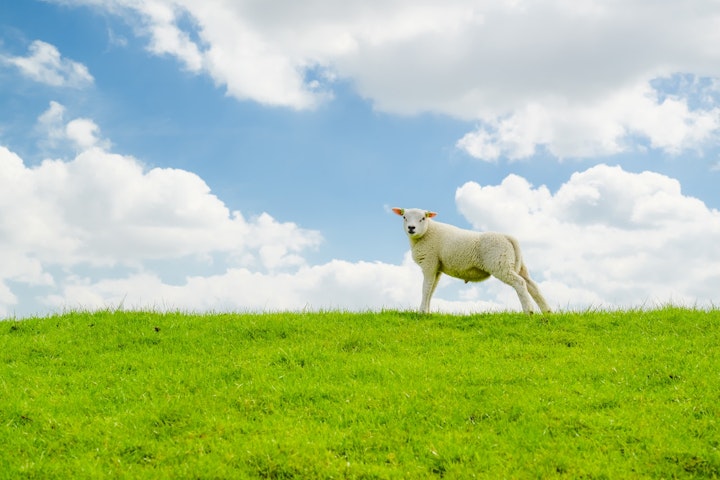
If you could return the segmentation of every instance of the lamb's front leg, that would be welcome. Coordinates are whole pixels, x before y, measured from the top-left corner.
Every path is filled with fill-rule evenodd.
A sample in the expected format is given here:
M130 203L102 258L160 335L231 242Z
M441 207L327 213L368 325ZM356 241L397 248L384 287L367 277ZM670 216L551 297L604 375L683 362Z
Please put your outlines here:
M424 279L423 284L422 299L420 311L424 313L429 313L430 309L430 301L441 276L441 272L434 270L436 269L430 270L423 270Z

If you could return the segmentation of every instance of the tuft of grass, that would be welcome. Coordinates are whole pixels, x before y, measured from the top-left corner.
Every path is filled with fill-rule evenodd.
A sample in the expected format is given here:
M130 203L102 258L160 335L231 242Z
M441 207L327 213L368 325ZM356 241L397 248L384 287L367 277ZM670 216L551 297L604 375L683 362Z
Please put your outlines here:
M720 312L668 307L650 311L559 313L543 317L504 313L457 316L406 312L229 314L197 315L181 313L119 312L79 312L0 324L0 478L475 478L636 478L719 478L720 470Z

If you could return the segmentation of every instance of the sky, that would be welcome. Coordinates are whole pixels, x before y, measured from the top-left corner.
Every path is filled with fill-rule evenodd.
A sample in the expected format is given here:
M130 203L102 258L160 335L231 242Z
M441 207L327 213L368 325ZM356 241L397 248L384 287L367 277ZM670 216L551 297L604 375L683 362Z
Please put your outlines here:
M519 239L530 272L554 310L574 310L653 307L667 304L710 307L720 304L720 5L717 0L659 1L655 0L344 0L28 0L0 2L0 318L23 318L73 310L118 309L211 312L418 309L422 279L393 206L437 211L437 220L469 229L509 233ZM469 284L445 276L435 294L431 309L443 312L521 311L515 291L495 279Z

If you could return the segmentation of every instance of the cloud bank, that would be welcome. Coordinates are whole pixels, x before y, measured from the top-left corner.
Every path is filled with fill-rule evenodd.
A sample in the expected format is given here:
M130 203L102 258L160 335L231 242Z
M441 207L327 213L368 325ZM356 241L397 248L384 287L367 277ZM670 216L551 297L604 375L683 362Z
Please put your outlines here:
M334 81L347 81L379 110L408 115L429 111L475 122L477 127L458 140L457 146L479 160L524 159L542 150L560 158L592 157L651 148L673 154L717 143L720 120L719 97L720 59L716 45L720 44L720 6L715 2L691 0L681 4L640 0L623 2L546 0L534 1L449 0L441 3L406 0L291 1L165 0L57 0L64 4L87 5L124 17L147 42L147 49L154 54L175 57L187 71L208 75L233 98L298 109L313 108L332 97ZM669 83L676 87L670 96L664 93Z
M180 169L148 167L136 158L112 152L99 127L91 119L64 119L64 107L54 101L37 123L56 144L69 143L79 152L69 159L47 159L32 168L6 146L0 146L0 316L29 315L65 309L132 308L203 311L271 311L275 310L416 308L420 301L421 273L408 254L393 264L369 260L356 262L336 260L314 265L307 261L308 252L324 247L321 232L305 229L293 222L279 222L266 212L252 219L228 208L196 174ZM518 175L509 175L499 185L464 184L457 189L455 204L474 229L509 232L520 238L529 268L554 308L631 307L668 303L709 304L720 287L720 213L697 199L684 195L677 180L654 172L631 173L619 167L601 164L572 175L557 191L533 185ZM447 278L442 281L432 306L436 311L459 312L520 309L513 290L494 279L471 285ZM388 230L373 233L373 241L402 233L395 216L388 214ZM47 308L46 312L27 310L27 304Z
M541 274L546 295L557 303L575 308L590 305L627 307L675 302L682 304L708 304L716 297L720 281L720 212L709 208L699 200L682 194L678 181L654 172L629 173L620 167L601 164L573 175L554 194L543 186L535 188L521 177L510 175L498 186L483 186L470 181L457 190L456 201L461 212L476 229L512 232L522 240L530 269Z

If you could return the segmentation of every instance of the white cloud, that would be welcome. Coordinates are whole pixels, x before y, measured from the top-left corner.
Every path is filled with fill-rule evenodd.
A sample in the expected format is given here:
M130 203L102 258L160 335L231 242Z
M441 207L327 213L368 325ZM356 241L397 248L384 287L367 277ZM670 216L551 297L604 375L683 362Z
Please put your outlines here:
M477 158L488 161L494 161L503 156L513 159L527 158L535 154L538 147L545 147L551 153L560 158L573 157L590 157L611 155L634 149L631 139L638 138L645 140L652 147L675 155L687 149L699 148L711 141L716 141L720 125L720 107L690 110L687 98L667 97L661 100L657 92L646 83L642 83L626 90L618 91L589 105L558 103L550 101L543 104L529 104L507 117L492 120L474 132L466 134L458 143L458 147Z
M408 254L399 264L335 260L319 265L308 264L305 253L322 245L321 234L289 222L279 222L266 213L250 218L228 208L195 173L177 169L147 168L136 159L105 150L93 122L74 124L83 135L68 128L75 120L65 123L63 105L53 103L39 121L60 141L73 142L80 151L69 160L49 159L32 168L8 148L0 146L0 316L37 313L66 308L139 308L205 310L263 310L416 308L420 300L421 273ZM720 278L720 212L682 193L679 181L654 172L630 173L619 167L600 165L572 175L556 192L530 185L522 176L510 175L498 185L483 186L470 181L456 190L457 207L476 229L508 232L520 238L528 265L552 306L574 308L651 305L670 301L687 303L717 301ZM469 285L444 277L433 302L434 310L464 312L520 308L514 291L496 280ZM394 228L386 235L400 235Z
M289 222L279 222L267 213L248 219L239 212L231 210L213 194L203 180L190 172L176 169L147 168L133 158L106 151L94 142L77 142L83 135L72 135L73 120L63 124L64 107L54 102L38 121L60 141L75 141L77 147L87 147L69 160L49 159L29 168L18 155L0 145L0 316L37 314L65 309L127 308L180 309L197 311L262 310L415 308L420 301L421 274L408 253L399 265L379 262L334 260L318 265L309 265L304 253L321 245L321 234ZM475 299L470 294L458 300L446 300L439 294L434 308L444 311L468 312L480 309L501 309L507 306L497 299ZM443 282L438 292L444 292L450 280ZM387 235L399 234L395 229Z
M168 54L177 56L182 62L186 68L192 71L199 71L203 65L203 58L198 46L191 40L188 34L180 29L177 24L181 17L181 12L170 2L149 1L151 2L131 2L146 19L148 32L151 38L149 49L156 54Z
M51 101L48 109L39 116L36 127L40 135L48 145L53 146L68 139L65 129L64 115L66 110L64 106L57 102Z
M63 57L55 46L36 39L30 46L28 57L16 57L10 56L0 57L0 61L15 66L26 76L38 82L57 87L64 87L81 88L92 84L94 80L86 66L78 62Z
M657 80L681 74L694 78L720 79L720 59L714 46L720 43L720 4L703 0L680 3L639 0L620 2L548 0L450 0L443 2L404 0L291 1L157 0L142 2L134 0L56 0L65 3L88 4L117 13L142 26L137 30L149 38L148 48L154 53L174 56L190 71L207 73L234 98L300 109L311 108L332 96L332 78L347 79L380 110L405 114L431 111L478 122L478 130L467 135L457 144L471 155L491 162L501 157L526 158L542 147L558 157L587 157L627 151L637 142L672 153L701 148L708 141L716 142L720 122L716 91L704 105L689 107L692 90L681 89L668 99L656 90Z
M51 101L48 109L39 116L36 126L37 133L43 138L42 143L53 149L64 145L68 145L78 151L83 151L95 147L106 149L112 145L109 141L100 137L100 128L91 119L77 118L65 123L66 108L56 101Z
M69 122L66 126L66 136L71 140L82 150L86 150L97 145L99 142L98 136L99 131L99 127L91 120L83 118L79 118Z
M303 229L290 222L278 222L266 213L247 220L239 211L232 211L212 193L204 181L190 172L176 169L147 169L134 158L105 151L96 136L97 126L90 120L73 120L62 126L63 106L54 102L39 120L58 141L72 141L82 151L69 161L49 159L34 167L27 167L20 157L5 147L0 147L0 293L7 305L0 305L0 313L7 312L15 297L6 282L11 281L32 285L60 286L78 275L74 272L84 269L123 269L142 272L149 262L165 262L166 266L186 262L194 267L208 264L217 254L230 265L251 267L256 271L273 273L306 265L299 253L320 244L322 238L318 232Z
M582 308L592 304L600 306L638 306L646 302L650 305L672 301L690 304L716 302L720 287L720 213L695 198L684 196L676 180L653 172L629 173L618 167L599 165L575 174L553 195L545 186L534 188L525 179L512 175L496 186L482 186L472 181L457 189L456 198L459 210L477 229L510 232L520 239L532 274L542 279L541 287L554 304Z
M262 272L244 268L231 267L216 275L202 276L187 276L181 284L170 285L154 274L147 272L134 274L118 279L107 279L93 282L80 278L71 278L59 293L50 297L47 303L56 308L105 308L121 305L125 308L179 309L197 311L268 311L336 308L346 310L363 310L402 305L409 307L419 295L420 280L407 258L403 265L361 262L353 263L336 260L317 266L303 266L292 272Z
M28 168L18 163L18 157L4 148L0 159L5 174L14 171L12 175L0 176L1 195L8 210L3 216L7 226L6 241L15 249L23 248L45 263L69 266L80 263L95 265L134 265L145 260L174 258L190 255L200 256L218 252L230 253L240 258L261 247L271 249L271 253L262 252L251 255L255 262L274 269L299 262L293 254L305 248L316 246L320 239L317 233L305 231L290 223L279 223L266 214L248 221L238 212L231 212L216 196L212 195L204 181L188 171L156 168L147 171L135 159L94 148L79 153L72 161L46 160L36 167Z

